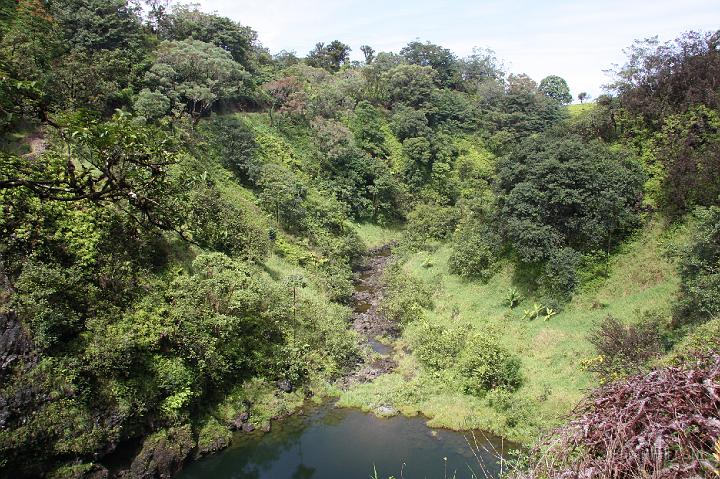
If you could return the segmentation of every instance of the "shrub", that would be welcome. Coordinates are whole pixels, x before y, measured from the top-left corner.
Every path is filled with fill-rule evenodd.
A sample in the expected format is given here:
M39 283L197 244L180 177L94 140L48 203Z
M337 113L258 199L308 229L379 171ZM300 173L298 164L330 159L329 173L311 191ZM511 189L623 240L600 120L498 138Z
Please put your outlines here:
M398 264L393 264L387 270L384 276L384 281L386 285L386 295L380 306L381 312L391 321L403 325L421 318L423 313L423 309L433 307L431 292L426 285L419 280L405 274Z
M203 425L198 434L197 449L197 455L204 455L218 451L225 448L229 445L232 435L229 429L221 424L214 417L210 417Z
M510 288L504 298L503 303L505 305L512 309L519 305L524 299L521 293L515 288Z
M18 293L15 303L18 309L19 317L30 325L34 342L40 347L46 349L72 337L80 331L83 325L83 312L87 307L88 296L91 290L82 280L82 272L78 267L64 268L57 265L44 264L30 259L25 265L16 285Z
M459 221L460 213L456 208L434 204L422 204L415 207L409 214L407 219L406 238L407 242L412 246L417 247L422 247L431 241L441 241L449 239L453 233Z
M609 384L593 392L576 409L569 423L553 431L530 452L530 469L511 475L516 479L583 477L592 478L623 478L646 477L660 478L695 477L710 477L714 474L709 463L701 458L710 456L720 434L720 423L717 418L720 407L720 356L716 355L706 359L693 361L679 367L668 367Z
M636 324L625 325L613 317L608 315L589 336L589 340L595 347L601 358L588 368L599 375L604 380L614 379L641 372L649 361L659 356L661 349L661 339L659 323L653 318L644 318Z
M210 186L203 186L192 193L187 218L188 228L192 231L193 239L202 246L246 259L259 260L267 254L270 246L267 231L260 223L260 217L252 214L252 207L248 204L240 206L225 199L217 188Z
M448 329L441 326L424 321L414 332L411 338L411 344L414 354L423 365L435 370L440 370L452 368L456 364L458 355L464 347L468 331L459 327Z
M676 362L688 359L697 355L709 355L720 350L720 318L715 318L695 328L675 346L669 357L671 362Z
M460 226L453 238L453 250L448 263L450 272L468 278L476 278L487 282L495 271L499 246L499 240L487 225L478 221L468 221Z
M465 391L471 394L479 395L496 388L504 388L510 391L516 390L522 382L519 359L499 344L496 338L486 333L473 335L469 340L459 360L459 369L465 380Z
M689 246L685 250L681 258L680 267L681 284L679 301L676 309L675 322L680 323L692 320L707 320L720 314L720 270L718 266L720 262L720 208L715 206L708 208L699 208L695 213L697 227Z
M581 256L578 252L571 248L565 247L553 253L545 264L540 282L542 288L549 299L561 303L569 302L577 285L577 270L581 261Z

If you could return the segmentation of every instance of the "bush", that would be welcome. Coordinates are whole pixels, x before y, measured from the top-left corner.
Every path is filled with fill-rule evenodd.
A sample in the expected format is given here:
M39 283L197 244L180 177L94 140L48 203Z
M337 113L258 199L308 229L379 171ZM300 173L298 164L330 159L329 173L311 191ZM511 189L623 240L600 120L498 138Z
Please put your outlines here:
M656 318L647 317L635 324L625 325L611 316L607 316L589 336L589 340L595 347L601 357L588 368L599 375L603 380L612 380L643 371L646 365L653 359L659 356L661 349L661 343L660 326Z
M453 240L453 251L448 262L450 272L466 278L476 278L486 282L495 272L499 251L499 241L496 236L486 224L476 221L467 221L455 233Z
M554 302L564 303L570 301L578 282L577 274L577 270L581 262L581 256L578 252L571 248L565 247L553 253L545 264L540 282L542 288L550 300Z
M456 364L458 355L462 350L465 344L468 331L466 329L458 327L450 329L446 329L438 325L423 321L411 336L411 344L414 354L423 365L435 370L440 370L452 368Z
M713 446L717 450L717 439L720 435L720 422L716 419L720 405L720 356L714 356L703 360L695 360L680 367L668 367L609 384L595 391L577 407L569 423L553 431L530 452L530 471L519 471L511 476L516 479L584 477L593 478L634 478L638 477L671 478L710 477L714 475L710 461L700 460L704 456L712 461Z
M203 186L192 193L187 219L187 224L192 233L194 241L207 248L245 259L258 260L266 256L270 246L266 228L261 225L259 216L252 215L252 207L248 204L241 206L225 199L217 188L210 186Z
M503 388L509 391L514 391L521 385L522 379L520 369L521 365L520 360L499 344L496 338L486 333L473 335L469 340L459 360L459 369L465 380L465 391L471 394L479 395L496 388Z
M710 355L720 350L720 318L715 318L695 328L674 347L669 358L671 362L676 362L689 359L698 355Z
M717 267L720 263L720 208L714 206L709 208L699 208L695 213L697 227L689 246L685 250L682 255L680 265L681 286L679 299L675 315L675 323L681 323L694 320L703 321L718 316L720 312L720 271Z
M424 309L433 307L431 292L426 285L419 280L405 274L399 265L393 264L385 271L384 280L386 287L386 295L379 308L388 320L404 325L421 318Z
M498 224L504 238L510 242L521 260L527 263L548 261L559 248L568 247L582 253L599 249L605 251L609 242L619 242L639 221L639 208L645 176L639 164L626 156L610 149L599 141L587 142L574 135L547 134L525 140L498 164L499 196Z
M452 235L457 225L460 218L460 212L456 208L447 206L442 206L435 204L422 204L415 207L409 214L407 219L406 236L407 243L414 247L422 247L431 241L441 241L449 239Z

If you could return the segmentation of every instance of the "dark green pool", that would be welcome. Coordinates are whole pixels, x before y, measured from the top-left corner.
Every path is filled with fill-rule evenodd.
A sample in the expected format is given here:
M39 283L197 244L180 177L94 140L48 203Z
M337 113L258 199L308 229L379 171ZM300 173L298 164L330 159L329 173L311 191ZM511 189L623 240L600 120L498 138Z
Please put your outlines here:
M217 454L187 465L185 469L178 477L184 479L302 479L367 479L373 475L376 468L378 478L386 479L390 476L407 479L426 478L496 478L500 470L498 460L482 448L501 451L502 443L494 438L485 440L482 435L476 435L480 449L475 457L463 434L445 430L434 430L427 427L423 418L396 417L383 419L351 409L335 409L327 405L311 409L304 415L295 416L273 424L273 431L267 434L253 433L236 436L231 447Z

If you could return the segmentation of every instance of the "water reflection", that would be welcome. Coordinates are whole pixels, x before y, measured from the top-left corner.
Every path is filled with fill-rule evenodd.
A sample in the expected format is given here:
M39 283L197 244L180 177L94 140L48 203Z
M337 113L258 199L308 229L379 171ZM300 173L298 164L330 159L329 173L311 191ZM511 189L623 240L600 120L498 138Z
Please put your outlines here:
M188 465L179 477L185 479L209 478L258 479L357 479L367 479L376 467L379 477L386 478L392 475L399 477L402 469L405 479L454 477L458 478L485 477L481 469L488 470L490 477L498 477L499 467L494 457L484 451L478 454L484 465L479 466L463 434L450 431L429 429L422 418L410 418L398 417L382 419L352 409L335 409L330 406L323 406L310 411L307 415L297 416L275 423L273 431L267 434L255 433L238 435L230 448L223 452ZM501 450L501 444L493 439L486 446Z

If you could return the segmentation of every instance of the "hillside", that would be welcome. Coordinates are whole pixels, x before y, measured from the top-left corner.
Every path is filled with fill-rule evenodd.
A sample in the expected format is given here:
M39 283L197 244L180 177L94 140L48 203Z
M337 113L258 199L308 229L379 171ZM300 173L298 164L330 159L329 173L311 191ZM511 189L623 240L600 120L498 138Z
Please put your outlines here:
M567 82L556 74L537 80L507 70L488 48L464 57L431 42L412 41L396 52L378 52L364 44L364 61L350 61L351 47L338 40L319 44L304 56L269 52L252 28L194 5L118 0L25 1L0 3L0 440L0 477L171 477L189 462L228 448L241 434L252 439L289 415L329 400L383 416L425 415L432 426L490 432L526 446L539 444L516 472L540 470L548 433L575 445L579 414L597 414L587 402L610 391L647 390L657 376L672 383L715 377L720 303L720 110L718 33L692 31L662 46L652 39L631 46L626 63L616 68L612 88L592 102L574 106ZM714 468L709 429L718 405L712 389L693 388L693 400L704 404L697 426L682 433L634 431L638 454L651 454L646 435L668 445L665 463L643 462L645 475L682 469L696 473ZM551 451L570 470L576 461L592 470L597 459ZM661 406L683 398L668 398L646 417L667 417ZM692 444L694 456L674 453L679 444ZM606 410L624 412L627 397ZM300 456L297 474L309 472ZM622 470L639 474L634 462Z

